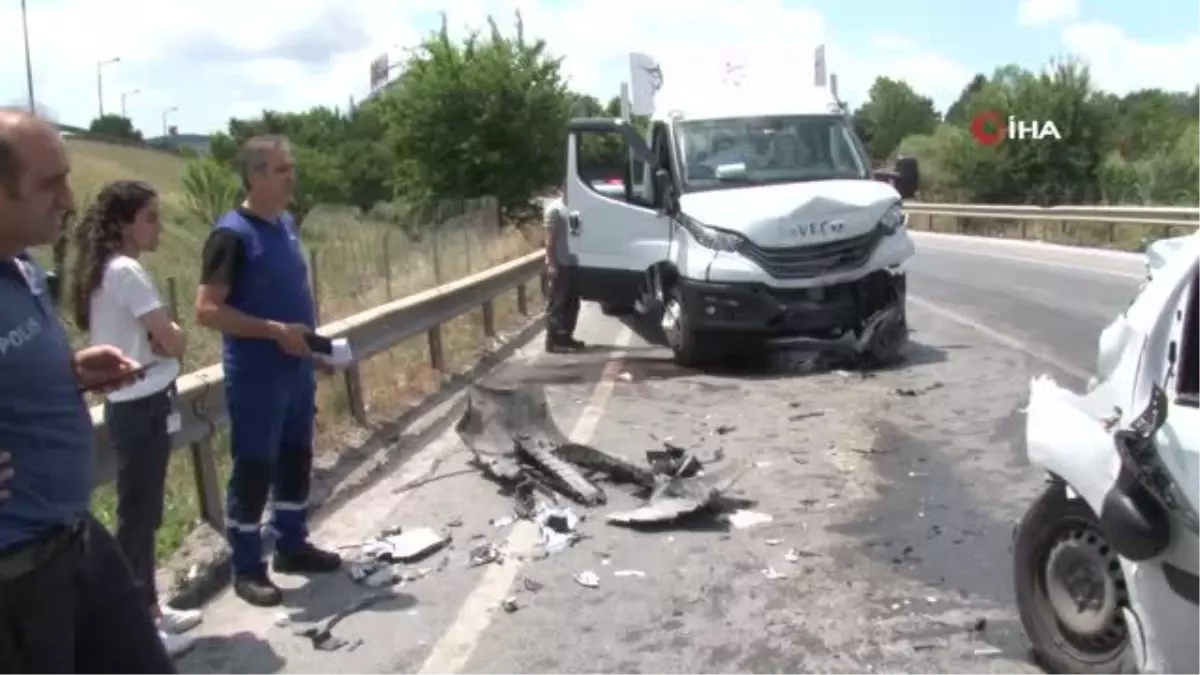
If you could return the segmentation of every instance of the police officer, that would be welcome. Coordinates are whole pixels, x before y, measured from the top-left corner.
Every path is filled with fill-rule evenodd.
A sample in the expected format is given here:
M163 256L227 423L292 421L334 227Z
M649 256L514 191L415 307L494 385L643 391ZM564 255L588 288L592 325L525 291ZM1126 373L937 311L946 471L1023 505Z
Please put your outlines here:
M225 394L229 412L232 467L227 496L228 535L232 549L235 593L249 604L272 607L282 602L282 593L267 575L260 521L269 495L273 490L273 511L270 526L277 539L272 567L277 572L301 574L331 572L341 568L338 554L316 548L308 539L307 522L315 409L315 363L306 338L315 330L315 309L294 217L287 212L295 180L294 162L287 139L277 135L250 138L241 148L240 163L246 198L242 205L220 217L204 246L201 280L196 301L196 323L222 332Z
M581 349L586 345L574 337L580 306L580 298L577 291L576 269L573 258L569 251L568 234L568 210L560 197L548 202L544 210L543 221L546 230L545 269L548 282L548 325L546 333L545 349L549 352L558 352Z
M176 672L158 637L148 606L137 589L127 563L108 531L89 514L94 447L91 417L80 392L111 390L134 382L137 364L111 346L96 346L72 353L69 338L48 295L45 273L24 251L55 242L73 198L67 179L70 167L59 135L53 127L23 111L0 109L0 452L9 453L9 474L0 489L8 497L0 500L0 672L48 673L98 672L165 673Z

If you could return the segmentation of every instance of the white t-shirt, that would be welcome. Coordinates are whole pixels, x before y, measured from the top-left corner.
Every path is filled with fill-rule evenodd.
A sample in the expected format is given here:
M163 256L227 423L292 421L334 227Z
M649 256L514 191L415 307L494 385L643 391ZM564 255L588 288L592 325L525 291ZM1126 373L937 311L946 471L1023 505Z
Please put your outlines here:
M139 322L139 318L163 306L152 278L137 260L123 255L115 255L107 263L100 287L93 293L90 303L90 340L92 345L109 344L120 349L128 356L145 366L158 360L162 362L147 373L143 380L108 394L108 399L113 402L128 401L154 394L168 387L179 375L180 366L177 359L154 355L147 329Z

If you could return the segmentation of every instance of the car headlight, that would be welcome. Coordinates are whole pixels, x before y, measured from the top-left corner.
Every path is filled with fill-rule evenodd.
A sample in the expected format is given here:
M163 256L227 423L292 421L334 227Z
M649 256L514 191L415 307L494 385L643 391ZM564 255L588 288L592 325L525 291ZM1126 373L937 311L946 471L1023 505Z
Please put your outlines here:
M735 252L744 240L740 234L703 224L691 219L686 224L687 229L694 239L702 246L712 250L724 252Z
M879 226L883 228L888 234L892 234L898 231L906 225L907 215L903 210L899 204L895 204L886 211L879 221Z

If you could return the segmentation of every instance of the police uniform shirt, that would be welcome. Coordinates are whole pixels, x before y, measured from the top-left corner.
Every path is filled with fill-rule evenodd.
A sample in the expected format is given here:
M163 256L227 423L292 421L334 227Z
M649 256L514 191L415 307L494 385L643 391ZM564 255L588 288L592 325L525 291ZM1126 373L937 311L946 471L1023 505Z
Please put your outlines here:
M94 447L90 413L78 389L69 337L47 292L45 271L30 258L24 255L14 259L0 258L0 450L10 453L15 474L9 486L11 498L0 506L0 551L11 549L60 527L73 525L89 511Z

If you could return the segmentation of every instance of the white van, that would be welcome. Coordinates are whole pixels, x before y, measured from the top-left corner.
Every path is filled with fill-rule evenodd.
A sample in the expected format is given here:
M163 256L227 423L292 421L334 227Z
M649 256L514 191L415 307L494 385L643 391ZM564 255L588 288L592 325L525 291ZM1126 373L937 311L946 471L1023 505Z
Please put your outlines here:
M570 250L577 260L580 297L600 303L607 313L660 312L665 335L680 365L699 365L764 343L799 339L840 340L878 331L880 317L889 317L891 336L908 336L904 321L905 285L904 264L915 253L900 200L914 194L919 177L915 160L900 161L895 172L872 172L867 153L836 96L823 86L731 86L695 87L693 97L657 94L647 142L628 122L620 119L575 119L570 122L564 201L570 212ZM594 184L581 177L581 147L589 134L617 134L632 154L622 185ZM895 352L903 338L880 341L874 348ZM654 72L661 88L664 73Z

